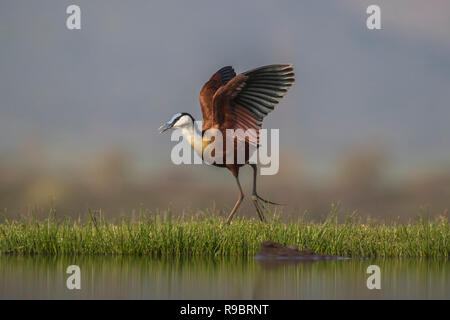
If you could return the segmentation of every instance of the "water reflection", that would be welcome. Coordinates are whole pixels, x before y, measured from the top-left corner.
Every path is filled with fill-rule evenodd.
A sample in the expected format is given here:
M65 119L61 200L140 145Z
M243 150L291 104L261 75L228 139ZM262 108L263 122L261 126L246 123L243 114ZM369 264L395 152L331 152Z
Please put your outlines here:
M95 298L108 299L351 299L450 299L450 267L447 260L422 260L410 259L325 261L307 262L275 263L245 259L153 259L146 257L113 257L109 256L83 257L0 256L0 299L16 298L25 299L91 299ZM81 267L81 290L68 290L65 285L68 275L65 271L68 266L74 264ZM366 286L367 276L366 269L371 263L381 267L381 290L368 290Z

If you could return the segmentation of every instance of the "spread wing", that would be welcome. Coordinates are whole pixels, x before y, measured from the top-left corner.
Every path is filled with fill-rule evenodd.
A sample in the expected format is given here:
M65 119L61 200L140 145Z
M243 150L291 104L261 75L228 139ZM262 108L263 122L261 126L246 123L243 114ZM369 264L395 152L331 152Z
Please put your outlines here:
M199 98L202 111L203 121L202 127L203 131L211 128L213 121L213 97L217 90L221 87L225 85L232 79L237 75L234 70L231 66L227 66L222 68L213 75L207 83L202 87Z
M295 81L293 65L285 65L270 65L251 70L241 74L231 79L228 83L217 90L213 98L213 125L223 130L228 129L241 129L244 131L249 130L247 136L238 136L238 140L247 141L253 145L259 144L259 131L262 127L262 123L265 116L272 111Z

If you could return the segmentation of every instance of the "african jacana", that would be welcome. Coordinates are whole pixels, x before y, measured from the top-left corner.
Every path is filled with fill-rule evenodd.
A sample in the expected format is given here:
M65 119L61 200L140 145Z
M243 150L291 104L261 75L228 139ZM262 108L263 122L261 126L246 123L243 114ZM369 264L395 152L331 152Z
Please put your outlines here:
M237 75L231 66L224 67L214 74L201 90L199 97L203 118L201 133L194 124L195 120L189 113L177 113L169 121L159 128L161 133L169 129L181 129L184 137L189 141L196 152L202 156L205 145L212 141L205 136L205 131L212 128L220 130L225 138L227 129L240 129L244 130L252 129L257 134L248 136L241 143L246 144L245 163L227 163L223 160L223 164L211 163L219 167L226 167L235 177L239 191L239 197L228 217L227 222L229 224L244 197L238 176L240 167L249 164L253 169L253 183L252 200L260 220L265 221L264 216L259 205L258 199L267 203L276 204L260 197L256 191L257 164L249 163L249 145L257 146L259 142L259 131L262 127L262 122L265 116L272 111L295 81L292 65L270 65L251 70ZM195 139L201 139L200 149L191 142ZM226 147L224 143L224 155L226 154ZM238 146L234 145L235 151Z

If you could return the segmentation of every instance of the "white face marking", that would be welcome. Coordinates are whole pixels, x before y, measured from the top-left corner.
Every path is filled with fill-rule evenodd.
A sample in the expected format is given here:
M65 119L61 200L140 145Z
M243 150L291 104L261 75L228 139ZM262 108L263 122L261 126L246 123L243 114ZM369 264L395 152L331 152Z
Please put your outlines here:
M191 117L187 116L188 115L184 115L178 119L173 126L173 128L182 128L187 127L193 125L193 123ZM175 114L174 118L176 116ZM179 117L179 114L178 115Z

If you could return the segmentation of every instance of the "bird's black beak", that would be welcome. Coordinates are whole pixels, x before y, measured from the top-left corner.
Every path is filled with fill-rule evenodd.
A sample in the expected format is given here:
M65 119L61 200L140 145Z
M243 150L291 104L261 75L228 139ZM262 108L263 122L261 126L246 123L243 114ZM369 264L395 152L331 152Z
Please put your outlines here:
M164 124L158 129L160 133L161 134L171 128L172 128L173 124L168 122Z

